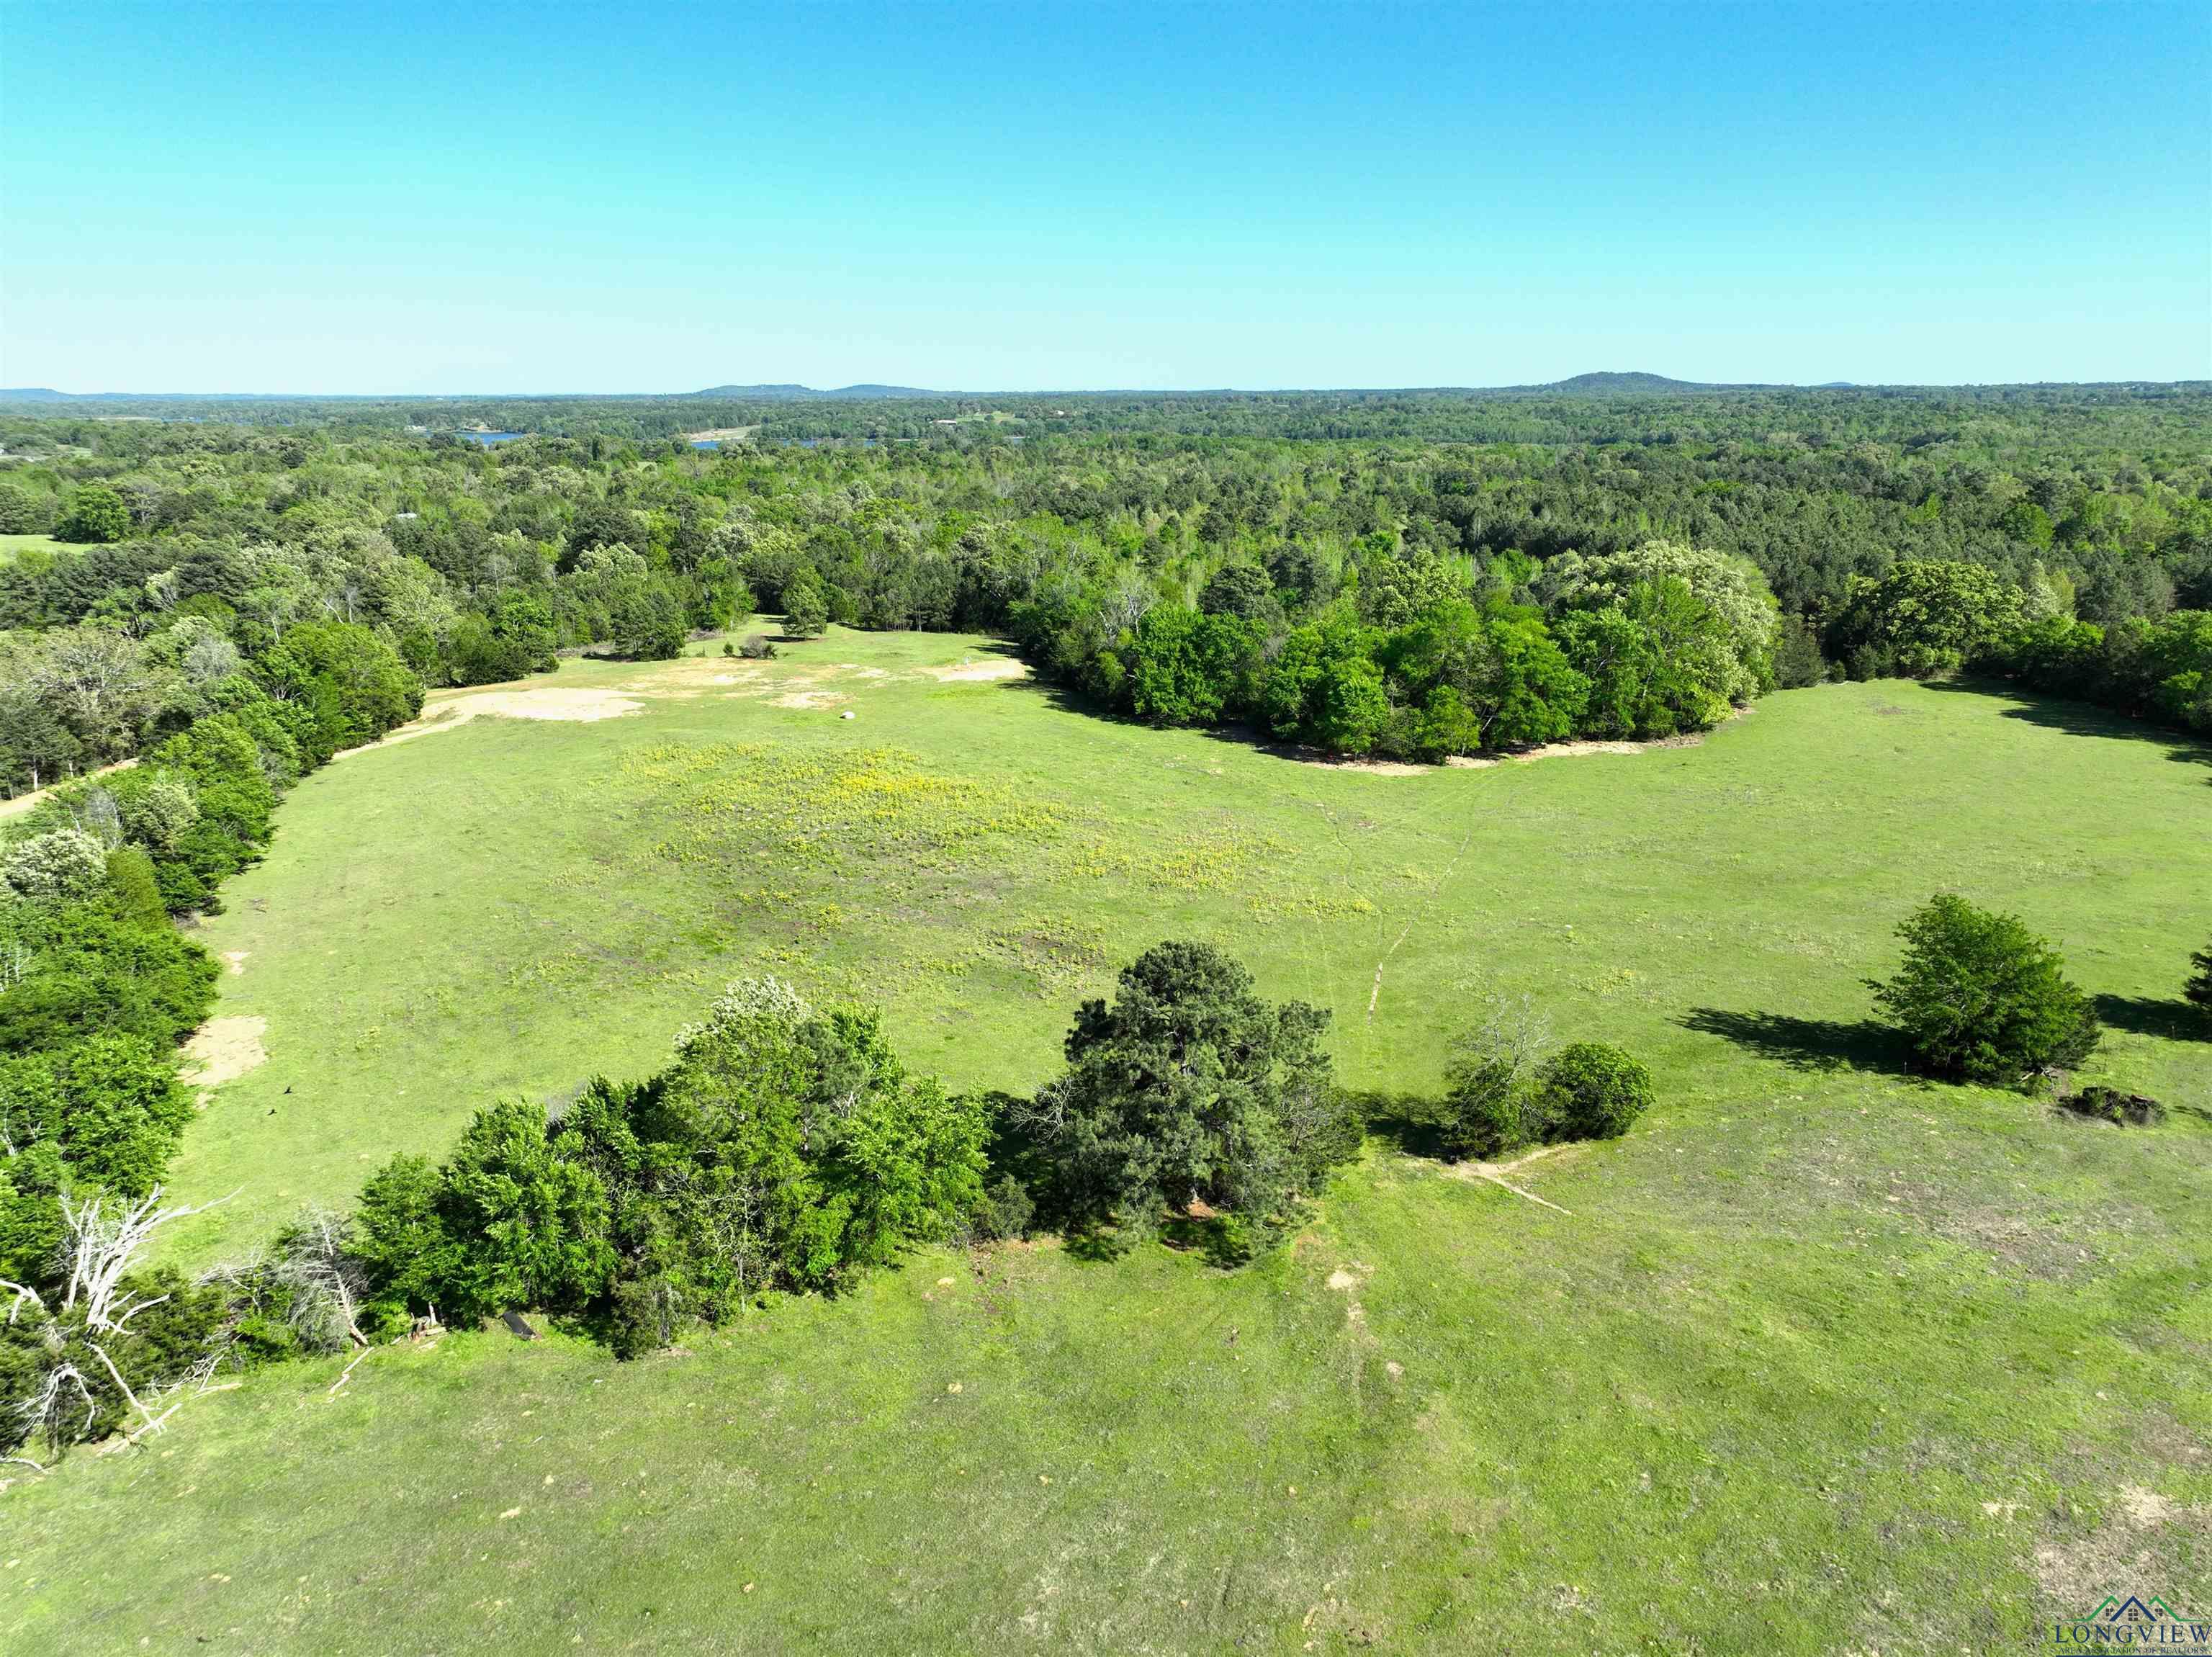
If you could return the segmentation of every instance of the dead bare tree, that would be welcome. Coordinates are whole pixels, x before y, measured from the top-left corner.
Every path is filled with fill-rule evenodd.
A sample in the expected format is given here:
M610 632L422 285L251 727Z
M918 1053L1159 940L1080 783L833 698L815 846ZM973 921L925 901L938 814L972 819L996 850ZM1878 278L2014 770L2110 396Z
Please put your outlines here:
M169 1298L166 1295L142 1298L126 1295L122 1282L150 1239L162 1225L214 1209L237 1195L235 1191L206 1204L160 1208L163 1188L158 1185L135 1204L112 1212L105 1192L79 1202L64 1193L58 1198L64 1222L64 1255L69 1267L68 1284L60 1311L67 1313L82 1301L87 1328L94 1333L121 1332L131 1317Z
M12 1405L27 1437L43 1436L58 1449L88 1435L100 1413L98 1382L79 1361L78 1353L89 1353L135 1415L138 1423L124 1436L126 1444L161 1429L196 1380L204 1389L210 1366L144 1398L130 1384L103 1342L129 1333L130 1319L170 1297L136 1294L125 1281L148 1241L161 1227L219 1204L161 1206L159 1186L136 1203L116 1206L105 1193L79 1200L64 1193L58 1199L64 1220L63 1258L67 1270L66 1286L58 1308L27 1285L0 1279L0 1287L14 1294L6 1320L12 1325L27 1307L35 1307L44 1322L40 1335L47 1358L33 1389Z
M368 1286L361 1268L349 1254L350 1222L348 1217L319 1206L309 1206L279 1240L277 1258L272 1263L272 1276L291 1291L289 1319L303 1339L326 1350L337 1350L348 1343L365 1349L370 1343L358 1326L358 1309Z
M1513 997L1499 993L1486 997L1482 1023L1459 1041L1455 1058L1460 1063L1494 1063L1502 1066L1508 1079L1517 1085L1534 1075L1555 1045L1553 1022L1527 993Z

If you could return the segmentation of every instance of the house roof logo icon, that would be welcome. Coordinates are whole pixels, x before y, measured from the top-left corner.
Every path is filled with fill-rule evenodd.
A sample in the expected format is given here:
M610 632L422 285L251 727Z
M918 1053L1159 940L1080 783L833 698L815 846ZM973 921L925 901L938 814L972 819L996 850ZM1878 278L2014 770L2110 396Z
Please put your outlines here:
M2124 1623L2159 1623L2177 1620L2177 1613L2161 1599L2154 1597L2148 1601L2130 1594L2124 1600L2111 1596L2093 1612L2090 1621L2107 1624Z

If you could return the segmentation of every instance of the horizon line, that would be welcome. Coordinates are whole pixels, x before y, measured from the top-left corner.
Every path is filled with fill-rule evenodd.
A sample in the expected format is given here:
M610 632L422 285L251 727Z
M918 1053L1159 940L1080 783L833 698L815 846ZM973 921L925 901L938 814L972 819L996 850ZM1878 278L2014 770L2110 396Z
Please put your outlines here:
M863 381L820 387L793 381L717 385L686 390L234 391L64 391L48 386L0 387L0 402L131 400L152 401L431 401L743 400L749 393L762 401L835 398L882 401L1012 398L1358 396L1518 393L1613 388L1580 381L1644 381L1616 388L1661 392L1947 391L2134 388L2212 389L2209 377L1938 381L1698 381L1638 371L1599 371L1557 381L1484 386L1467 384L1242 387L1124 387L944 389Z

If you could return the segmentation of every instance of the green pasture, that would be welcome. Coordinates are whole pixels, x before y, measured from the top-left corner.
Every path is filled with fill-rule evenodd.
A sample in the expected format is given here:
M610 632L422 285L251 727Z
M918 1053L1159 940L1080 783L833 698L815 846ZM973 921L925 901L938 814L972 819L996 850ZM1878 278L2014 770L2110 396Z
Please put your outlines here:
M71 550L69 544L58 541L50 535L28 533L0 533L0 565L12 563L22 551L32 551L54 552Z
M1620 1041L1653 1064L1662 1104L1626 1141L1558 1153L1509 1176L1547 1208L1376 1139L1286 1252L1234 1275L1160 1246L1103 1264L1043 1245L924 1255L841 1301L788 1302L677 1352L622 1366L582 1341L466 1332L370 1355L337 1390L337 1363L278 1368L189 1404L161 1441L0 1493L0 1649L315 1650L1775 1652L2018 1652L2115 1591L2212 1605L2212 1053L2177 999L2188 953L2212 935L2212 753L2069 704L1892 682L1781 693L1698 746L1403 775L1316 765L1239 741L1099 722L1024 681L968 678L1006 660L988 641L835 632L769 662L573 663L533 688L629 693L640 710L587 723L483 716L342 759L289 796L270 858L232 883L204 940L237 959L219 1014L265 1020L266 1063L215 1093L174 1166L176 1196L230 1202L178 1230L171 1256L191 1265L239 1253L304 1200L342 1203L392 1151L441 1152L473 1109L505 1090L556 1099L591 1073L641 1074L726 978L775 971L817 996L880 999L904 1055L957 1086L1029 1089L1052 1072L1071 1010L1146 942L1195 935L1243 958L1266 992L1328 1006L1346 1080L1382 1092L1434 1087L1453 1036L1493 993L1532 996L1565 1037ZM1892 967L1895 922L1938 886L2019 911L2058 941L2111 1028L2086 1075L2164 1099L2167 1125L2123 1132L2004 1093L1925 1086L1900 1074L1860 981Z

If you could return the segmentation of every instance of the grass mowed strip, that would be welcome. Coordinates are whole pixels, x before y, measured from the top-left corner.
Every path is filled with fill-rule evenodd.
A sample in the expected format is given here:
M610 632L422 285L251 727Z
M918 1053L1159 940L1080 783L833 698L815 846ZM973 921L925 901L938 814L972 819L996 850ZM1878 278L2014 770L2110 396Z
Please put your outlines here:
M1346 1079L1383 1089L1433 1086L1451 1036L1489 992L1530 993L1565 1036L1620 1041L1653 1064L1661 1104L1624 1141L1561 1149L1509 1176L1550 1209L1376 1141L1286 1252L1231 1275L1159 1246L1098 1264L1047 1245L921 1255L836 1301L797 1301L629 1365L575 1339L468 1333L373 1352L334 1392L338 1363L282 1367L190 1404L160 1442L6 1489L0 1648L76 1652L208 1642L243 1649L694 1648L715 1651L2015 1650L2124 1585L2186 1606L2212 1596L2211 1048L2179 1019L2179 975L2204 929L2212 774L2203 752L2047 704L1893 683L1781 694L1698 746L1399 777L1310 765L1206 736L1099 723L996 672L984 642L836 634L771 663L569 664L556 685L634 696L641 711L588 723L488 717L348 758L295 790L269 862L236 880L208 941L234 959L221 1013L264 1019L265 1063L219 1088L177 1164L188 1199L245 1188L179 1252L191 1262L238 1251L307 1197L341 1203L392 1149L436 1151L498 1089L556 1095L593 1069L642 1074L726 977L775 970L817 996L879 996L906 1056L960 1086L1029 1087L1050 1072L1073 1003L1162 935L1206 936L1249 962L1264 991L1330 1006ZM2000 1092L1927 1087L1899 1074L1858 980L1893 967L1896 920L1941 885L2021 914L2057 941L2113 1027L2085 1075L2164 1099L2166 1126L2124 1131Z

